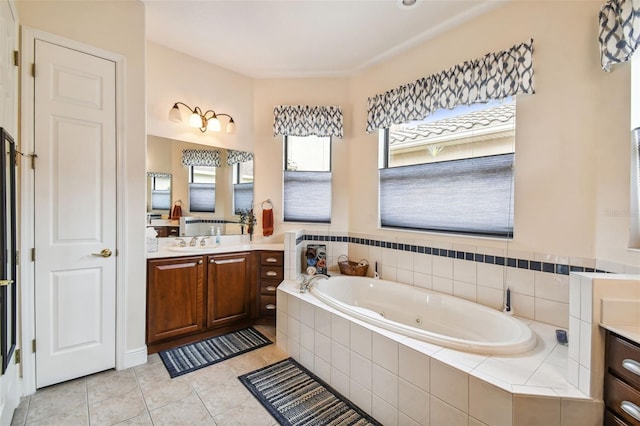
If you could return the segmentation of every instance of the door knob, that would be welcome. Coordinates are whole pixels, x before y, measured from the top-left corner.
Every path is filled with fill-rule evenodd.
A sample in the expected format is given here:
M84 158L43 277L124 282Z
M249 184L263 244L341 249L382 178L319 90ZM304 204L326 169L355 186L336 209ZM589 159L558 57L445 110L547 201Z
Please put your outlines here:
M14 280L0 280L0 287L5 286L7 286L13 284Z
M104 249L99 253L92 253L92 256L95 256L107 258L111 256L112 255L112 251L109 249Z

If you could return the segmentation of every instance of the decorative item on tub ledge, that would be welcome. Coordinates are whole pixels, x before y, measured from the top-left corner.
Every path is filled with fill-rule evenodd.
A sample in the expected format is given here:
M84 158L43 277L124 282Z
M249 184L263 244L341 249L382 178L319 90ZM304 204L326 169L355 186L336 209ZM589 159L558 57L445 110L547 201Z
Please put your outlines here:
M223 113L217 113L211 109L204 112L197 106L192 109L192 108L182 102L175 102L169 113L169 120L173 122L181 123L183 120L179 105L186 107L189 110L190 114L188 121L189 126L197 128L203 133L209 130L216 132L221 132L221 123L218 117L221 116L226 116L230 120L226 123L225 132L230 134L235 133L235 121L231 115Z
M367 260L363 259L358 262L350 261L346 255L340 255L338 258L338 265L341 273L345 275L358 276L366 276L369 264Z

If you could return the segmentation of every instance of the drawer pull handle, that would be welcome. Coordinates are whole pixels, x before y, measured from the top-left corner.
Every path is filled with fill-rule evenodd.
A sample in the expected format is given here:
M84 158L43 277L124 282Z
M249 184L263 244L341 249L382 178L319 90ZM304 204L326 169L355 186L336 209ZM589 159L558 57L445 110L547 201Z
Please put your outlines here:
M264 260L268 263L276 263L278 262L277 258L273 257L269 257Z
M639 362L632 359L625 359L622 361L622 365L624 368L632 373L640 376L640 364Z
M279 274L275 271L267 271L266 274L266 276L273 277L278 275Z
M196 262L200 265L204 263L203 262L202 260L198 260L198 262Z
M621 406L620 406L622 410L635 419L635 420L640 421L640 407L639 407L635 404L629 401L622 401Z
M268 304L264 307L268 310L274 310L276 309L276 305L272 304Z
M270 292L274 292L276 291L276 287L272 286L268 286L267 288L266 286L266 290Z

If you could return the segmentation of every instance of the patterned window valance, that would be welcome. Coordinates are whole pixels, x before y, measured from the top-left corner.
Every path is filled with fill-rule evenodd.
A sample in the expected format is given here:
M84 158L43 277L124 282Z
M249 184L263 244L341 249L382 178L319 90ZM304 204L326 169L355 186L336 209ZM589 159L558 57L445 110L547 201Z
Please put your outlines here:
M253 160L253 153L249 152L227 149L227 164L230 165Z
M318 136L322 137L333 136L342 138L343 134L343 115L340 107L332 106L276 106L274 109L274 124L273 128L274 136L278 135L293 136Z
M167 178L171 178L173 174L167 173L151 172L147 172L147 177Z
M608 72L611 70L611 64L625 62L629 60L637 48L640 43L640 0L608 0L601 8L599 16L599 24L600 28L599 39L602 69Z
M220 150L204 150L190 149L186 149L182 151L182 166L198 166L219 167L221 166L220 157Z
M420 79L368 99L367 132L397 124L423 119L439 109L451 109L459 105L467 105L500 99L524 93L534 93L533 72L533 40L531 39L498 53L490 53L479 59L468 61L441 72Z

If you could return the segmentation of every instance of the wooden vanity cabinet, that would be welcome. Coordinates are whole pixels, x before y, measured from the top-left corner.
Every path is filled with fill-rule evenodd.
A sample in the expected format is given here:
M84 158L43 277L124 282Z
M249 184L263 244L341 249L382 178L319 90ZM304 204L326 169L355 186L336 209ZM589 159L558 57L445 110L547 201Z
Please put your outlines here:
M192 342L252 325L257 322L271 324L275 322L276 289L284 275L283 251L256 251L213 254L147 260L147 347L149 353Z
M604 385L604 397L605 405L604 426L615 425L627 426L632 425L640 425L640 345L607 330L605 356L606 365Z
M261 323L270 324L275 323L276 309L276 291L278 286L282 281L284 277L284 253L281 251L265 251L259 253L259 297L258 302L260 321Z
M200 331L205 327L204 304L204 274L205 266L202 256L149 260L147 275L148 280L147 297L147 342L151 343Z
M250 253L233 253L229 254L211 255L206 256L207 268L207 327L215 327L250 318L252 314L251 309L252 291L253 285Z

